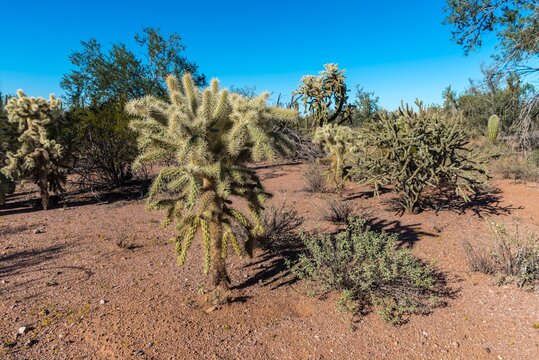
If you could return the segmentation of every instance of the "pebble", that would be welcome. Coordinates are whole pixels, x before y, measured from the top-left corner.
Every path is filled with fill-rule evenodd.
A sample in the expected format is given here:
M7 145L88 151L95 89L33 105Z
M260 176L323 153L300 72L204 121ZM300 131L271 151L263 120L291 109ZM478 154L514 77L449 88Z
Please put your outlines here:
M213 312L217 310L218 309L220 308L216 305L213 306L205 310L206 313L208 314Z
M40 234L46 232L42 229L34 229L33 232L35 234Z
M102 299L101 299L99 303L102 305L106 304L108 302L106 300Z
M22 335L26 334L30 329L28 326L22 326L18 329L17 334Z
M30 347L36 344L37 342L37 340L33 339L29 339L31 340L26 341L24 345L27 347Z

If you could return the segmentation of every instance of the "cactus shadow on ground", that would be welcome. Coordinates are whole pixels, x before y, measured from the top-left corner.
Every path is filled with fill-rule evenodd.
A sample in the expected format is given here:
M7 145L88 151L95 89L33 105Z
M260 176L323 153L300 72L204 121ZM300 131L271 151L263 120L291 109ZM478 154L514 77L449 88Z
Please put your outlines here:
M294 284L298 279L291 273L286 260L295 260L299 255L300 249L288 249L278 253L265 252L254 259L248 264L244 266L244 270L256 270L255 274L251 276L239 284L235 285L232 289L240 290L248 288L257 284L268 286L272 289L276 289L285 286Z
M116 189L80 189L67 192L61 195L55 195L51 196L50 210L62 208L69 208L97 204L109 204L122 201L140 200L144 198L150 183L148 180L132 181L120 188ZM33 193L29 191L24 191L13 194L7 197L6 203L0 206L0 216L28 213L43 210L40 205L40 201L37 197L29 199L27 196Z

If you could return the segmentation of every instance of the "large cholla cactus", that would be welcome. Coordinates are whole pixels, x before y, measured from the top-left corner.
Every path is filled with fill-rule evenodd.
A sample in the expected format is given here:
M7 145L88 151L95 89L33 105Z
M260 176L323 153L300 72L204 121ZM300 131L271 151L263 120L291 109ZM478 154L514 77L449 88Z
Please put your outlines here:
M30 179L40 187L42 207L47 210L49 204L49 191L56 192L63 191L62 187L66 180L66 171L69 164L69 156L60 139L60 129L64 119L60 100L51 95L49 99L26 97L22 90L18 90L17 97L11 98L6 106L9 122L17 125L18 137L18 146L16 150L7 153L7 164L3 170L4 173L15 179Z
M321 126L330 123L334 123L341 124L350 119L354 105L348 104L347 87L345 81L344 70L340 70L337 64L324 64L325 70L320 72L318 76L309 75L302 77L302 82L298 88L293 94L299 96L303 102L304 110L308 113L312 120L311 125L313 127Z
M419 108L417 112L407 106L399 109L397 112L383 115L380 120L364 131L362 135L367 146L358 158L358 166L354 168L354 175L366 183L374 185L376 194L380 186L391 186L399 195L399 202L403 210L414 212L420 209L422 197L426 189L430 187L446 190L451 190L466 201L470 200L469 195L481 187L488 178L485 167L486 158L468 148L469 139L460 116L456 116L438 108L425 108L422 103L416 102Z
M279 148L271 130L276 120L297 118L296 112L289 109L270 107L266 105L268 93L251 99L219 89L219 81L213 80L210 87L200 92L194 85L190 75L184 75L181 85L173 75L167 78L170 103L151 97L146 97L127 103L127 111L139 118L132 122L132 127L140 134L139 143L142 153L135 162L135 167L147 162L160 162L163 166L153 183L149 193L149 207L155 209L167 209L166 222L177 221L176 254L180 265L184 263L188 251L196 235L200 231L205 257L204 266L206 274L211 271L211 281L216 291L226 289L228 284L225 260L230 245L238 255L242 254L238 229L244 228L249 235L244 245L247 252L252 245L253 239L263 231L260 216L264 199L268 196L255 173L243 165L244 161L252 160L256 161L275 157ZM244 198L251 217L230 202L233 197Z
M317 129L313 138L313 142L320 144L329 154L331 176L338 189L342 189L351 165L354 161L358 148L357 146L358 140L357 134L353 130L346 126L328 124Z

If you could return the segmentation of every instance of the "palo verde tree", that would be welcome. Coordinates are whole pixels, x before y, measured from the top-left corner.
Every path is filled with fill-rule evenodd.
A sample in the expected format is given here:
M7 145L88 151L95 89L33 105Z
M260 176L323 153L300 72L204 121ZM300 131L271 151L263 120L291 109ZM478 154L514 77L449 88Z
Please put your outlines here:
M309 75L303 77L297 90L293 92L293 96L298 96L297 100L301 99L304 110L308 116L308 125L313 128L330 123L342 124L347 121L350 121L354 106L348 103L347 86L345 82L344 70L340 70L337 64L324 64L325 70L320 72L319 76Z
M3 170L4 174L16 180L22 180L29 179L39 186L41 197L42 205L45 210L49 208L49 192L61 192L65 183L67 170L72 164L68 132L64 131L65 120L60 100L51 94L49 99L28 97L21 90L17 90L17 96L10 99L6 107L9 122L17 125L18 137L17 149L7 153L7 164Z
M73 122L77 131L79 160L75 171L80 174L82 179L92 179L91 183L98 183L116 187L121 186L133 176L131 164L138 155L136 143L136 135L129 127L130 116L125 112L125 103L148 94L164 100L167 95L165 79L169 73L179 77L186 73L191 73L196 84L203 86L206 82L204 75L198 73L196 64L185 58L185 48L176 32L164 37L157 28L145 28L141 33L135 35L136 48L132 49L121 43L113 43L110 48L105 48L95 39L81 42L82 48L72 53L69 58L74 68L63 77L61 84L66 93L67 103L70 107L67 115Z
M150 188L148 201L150 209L166 209L166 224L175 221L178 231L175 241L178 263L182 265L196 235L200 232L204 254L204 269L206 273L211 272L211 283L217 296L227 289L228 282L225 259L230 245L239 256L245 251L250 252L254 239L263 232L260 215L264 201L269 195L264 189L255 173L243 164L250 160L273 159L282 149L278 134L272 132L273 125L276 120L293 119L297 116L294 110L267 106L268 93L254 98L247 98L239 94L220 89L218 81L214 79L209 87L201 91L195 86L192 76L184 74L181 84L174 75L167 78L169 102L150 96L131 101L127 106L127 111L138 118L132 122L132 127L139 135L138 143L142 153L135 162L135 167L147 163L161 162L163 166ZM232 198L242 198L251 216L232 204ZM237 229L244 229L248 235L241 247L241 236Z
M453 40L463 47L465 54L475 50L481 46L485 36L494 32L498 40L498 53L493 56L499 68L507 67L519 70L524 73L537 72L539 68L533 65L533 61L539 57L539 6L536 0L447 0L446 11L447 16L445 22L453 27Z
M535 75L539 73L539 68L537 60L539 60L539 4L537 0L447 0L446 13L446 23L453 27L453 40L463 47L465 55L481 47L484 37L494 33L497 41L497 51L493 56L495 71L504 74ZM539 93L535 90L533 96L523 105L521 109L515 108L518 112L517 121L504 121L509 119L499 112L492 112L502 116L505 125L511 125L511 133L516 136L517 148L525 152L538 147L538 143L533 134L538 127L539 119Z

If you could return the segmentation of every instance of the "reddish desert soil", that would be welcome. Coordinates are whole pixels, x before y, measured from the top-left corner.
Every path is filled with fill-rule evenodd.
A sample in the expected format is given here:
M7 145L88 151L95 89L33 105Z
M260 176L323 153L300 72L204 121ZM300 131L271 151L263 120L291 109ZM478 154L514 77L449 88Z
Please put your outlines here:
M404 245L411 246L414 254L434 264L446 275L449 287L454 293L447 305L426 316L413 316L407 324L397 327L386 324L373 313L359 320L352 329L350 318L337 310L334 296L322 299L305 296L300 283L291 283L279 258L272 258L260 253L253 259L229 258L229 268L234 287L232 303L210 312L199 290L204 283L199 247L193 247L186 266L177 268L169 239L175 229L160 227L161 213L145 211L144 200L132 193L130 199L108 196L97 202L90 194L67 197L63 205L45 212L32 207L33 193L17 193L0 210L0 340L3 344L0 356L7 359L436 359L539 359L539 330L532 327L539 319L538 295L510 286L498 287L491 277L469 272L461 246L461 241L483 239L488 235L487 218L510 223L515 217L523 224L536 228L539 217L539 187L534 184L516 184L508 180L497 180L492 183L501 190L489 203L468 208L464 215L454 208L398 217L386 202L392 195L386 194L380 199L369 197L365 188L349 185L345 195L358 212L368 212L380 226L399 235ZM292 202L304 218L306 229L330 229L331 225L323 220L325 201L335 194L309 194L303 190L303 165L259 169L264 185L275 195L271 203ZM28 326L31 330L16 338L20 326ZM117 246L118 241L133 245L133 250Z

